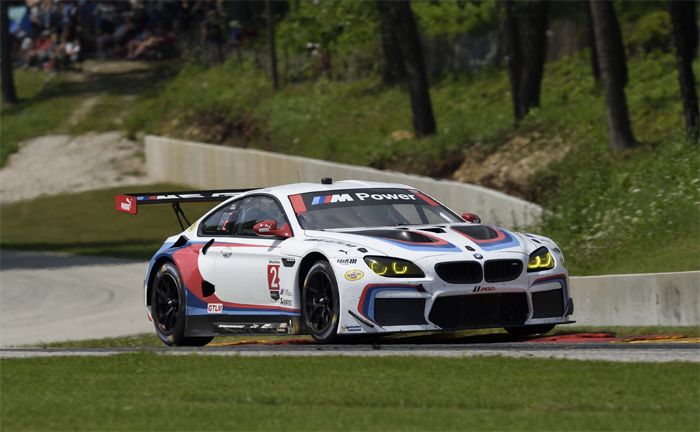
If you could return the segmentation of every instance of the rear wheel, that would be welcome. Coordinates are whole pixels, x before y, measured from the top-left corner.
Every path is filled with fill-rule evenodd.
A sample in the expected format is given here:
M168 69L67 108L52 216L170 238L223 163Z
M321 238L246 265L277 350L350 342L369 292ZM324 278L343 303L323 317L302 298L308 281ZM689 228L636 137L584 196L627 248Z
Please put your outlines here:
M546 333L552 330L556 326L553 324L543 324L541 325L534 325L518 327L509 327L504 329L509 333L514 336L527 336L539 334Z
M153 320L157 335L166 345L175 346L203 346L211 341L213 337L185 337L186 323L186 306L184 288L177 267L172 263L164 263L155 275L151 297L151 308Z
M316 341L323 343L329 343L337 339L337 333L340 309L337 283L330 264L325 261L319 261L312 266L305 279L302 291L303 316L305 324L309 332Z

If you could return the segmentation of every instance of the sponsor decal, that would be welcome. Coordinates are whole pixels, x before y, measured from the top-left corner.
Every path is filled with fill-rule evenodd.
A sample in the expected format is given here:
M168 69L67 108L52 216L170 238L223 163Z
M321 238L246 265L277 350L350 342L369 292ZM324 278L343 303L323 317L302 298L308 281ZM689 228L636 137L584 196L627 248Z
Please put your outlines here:
M290 299L285 299L281 301L281 304L284 306L291 306L292 302L292 300Z
M223 304L221 303L211 303L207 304L207 313L212 314L221 314L223 311Z
M117 212L118 211L123 212L131 214L137 214L137 207L136 202L137 202L135 197L126 195L117 195L115 202Z
M282 262L285 267L293 267L295 263L295 259L293 258L282 258Z
M360 270L354 269L356 270L350 270L346 272L345 272L344 276L346 280L351 281L356 281L362 279L364 276L364 272Z
M356 247L356 245L339 240L326 239L310 238L309 238L304 241L309 241L327 243L340 245L346 247L352 248Z
M496 289L496 287L492 286L475 286L472 292L475 293L482 292L486 292L495 291Z
M417 197L413 194L401 193L377 193L355 192L353 193L348 193L314 196L311 201L311 205L328 204L361 201L382 201L386 200L395 201L415 201Z
M355 326L344 326L346 331L351 332L357 332L361 331L361 326L357 325L353 325Z
M280 297L280 280L279 276L280 262L278 261L270 261L267 266L267 275L268 287L270 295L273 300L278 300Z
M357 263L357 259L355 258L340 258L342 259L337 259L337 263L341 265L352 265Z

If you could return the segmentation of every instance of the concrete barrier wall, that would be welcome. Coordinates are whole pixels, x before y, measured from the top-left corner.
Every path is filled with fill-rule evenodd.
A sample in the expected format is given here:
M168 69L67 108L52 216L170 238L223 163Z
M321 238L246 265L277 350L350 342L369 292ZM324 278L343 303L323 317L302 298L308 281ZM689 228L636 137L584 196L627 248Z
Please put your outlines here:
M594 276L569 278L571 295L574 300L575 312L573 317L579 325L654 326L700 326L700 270L691 272Z
M512 227L528 225L536 221L543 210L537 205L482 187L450 181L440 181L423 177L261 151L189 142L154 136L146 136L146 164L149 175L159 181L184 184L202 188L237 188L269 186L303 181L318 182L323 177L331 177L336 180L351 179L400 183L413 186L435 197L456 211L469 211L479 214L485 221ZM672 326L700 325L700 272L593 276L571 278L571 294L575 302L574 319L581 325L653 326L657 325Z
M317 160L262 151L198 143L147 135L145 139L147 171L155 180L189 185L201 188L238 188L271 186L299 182L320 182L321 177L332 177L335 181L349 179L398 183L410 185L431 195L457 212L467 211L478 214L485 222L499 224L509 227L525 226L535 223L543 209L535 204L483 187L451 181L437 180L425 177Z

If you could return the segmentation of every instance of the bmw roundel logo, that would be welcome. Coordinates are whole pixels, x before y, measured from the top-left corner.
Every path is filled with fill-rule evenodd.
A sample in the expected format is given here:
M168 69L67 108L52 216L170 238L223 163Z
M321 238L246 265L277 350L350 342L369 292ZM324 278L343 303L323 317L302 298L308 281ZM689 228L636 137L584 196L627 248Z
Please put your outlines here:
M482 259L483 257L482 255L478 253L474 253L473 256L477 259Z

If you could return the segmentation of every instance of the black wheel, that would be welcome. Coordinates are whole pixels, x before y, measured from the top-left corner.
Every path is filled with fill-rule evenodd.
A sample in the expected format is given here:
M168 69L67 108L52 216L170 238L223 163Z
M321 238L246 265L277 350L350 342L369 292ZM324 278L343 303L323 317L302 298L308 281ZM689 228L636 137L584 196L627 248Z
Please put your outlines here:
M528 336L538 334L546 333L552 330L556 326L553 324L543 324L541 325L533 325L517 327L509 327L504 329L509 333L514 336Z
M339 297L337 283L330 264L325 261L319 261L311 267L304 281L302 293L303 316L305 325L314 339L319 342L328 343L337 339L337 333L339 318Z
M168 346L203 346L211 341L213 337L185 337L186 319L185 311L186 307L184 290L177 267L172 263L164 263L155 275L151 297L151 312L157 335Z

